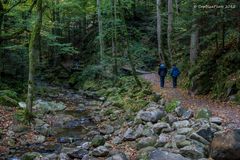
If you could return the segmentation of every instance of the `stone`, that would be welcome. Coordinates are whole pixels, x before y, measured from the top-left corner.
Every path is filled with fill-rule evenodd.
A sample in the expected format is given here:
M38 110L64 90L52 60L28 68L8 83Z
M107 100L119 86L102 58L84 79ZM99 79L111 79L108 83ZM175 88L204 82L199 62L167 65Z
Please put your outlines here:
M140 160L147 160L149 156L149 154L153 151L157 149L154 147L147 147L145 148L144 148L138 151L137 154L137 159Z
M213 132L212 132L210 127L206 126L204 126L202 127L196 131L197 134L205 139L210 142L211 141L212 141L213 136Z
M123 135L125 141L134 141L137 137L133 129L132 128L128 128L126 132L124 133L124 137Z
M44 142L45 142L46 138L46 137L42 135L39 135L35 137L33 142L35 143L39 143L40 144Z
M59 158L59 160L70 160L70 159L67 155L66 153L60 153Z
M206 145L209 145L209 141L208 141L201 136L196 133L192 133L190 136L190 138L197 141L202 143Z
M104 146L100 146L96 148L92 151L92 155L96 157L105 157L109 154L109 150Z
M39 109L47 112L50 111L60 111L65 109L66 108L65 104L64 104L60 102L58 103L53 101L51 102L40 100L38 100L34 102L36 104L32 107L35 109Z
M177 134L184 135L186 135L192 132L194 130L191 128L181 128L177 129Z
M144 129L144 127L141 123L140 126L139 124L135 130L136 137L139 137L143 135Z
M21 108L25 109L26 107L26 103L24 102L19 102L18 104L20 108Z
M123 140L121 137L117 136L118 137L114 137L112 141L114 145L115 144L121 144Z
M128 160L127 156L123 153L117 153L107 159L108 160Z
M156 144L157 138L155 137L144 137L140 139L139 139L137 143L137 149L140 150L140 149L145 148L149 146L154 146Z
M221 119L223 118L217 117L211 117L210 120L210 122L218 125L221 125L223 120Z
M184 148L182 147L190 146L192 144L191 141L185 140L183 141L176 142L176 146L179 148Z
M191 110L187 110L187 111L183 113L182 117L184 120L188 120L193 117L193 111Z
M160 134L162 130L162 129L166 128L170 128L170 125L167 123L163 122L159 122L159 123L154 124L152 130L153 128L154 133L156 134Z
M185 141L187 137L184 135L175 135L174 137L174 141L175 143Z
M110 125L105 124L105 125L100 126L99 130L101 132L99 133L106 134L110 134L114 132L114 128Z
M163 147L163 146L171 141L171 138L169 134L161 133L163 134L160 134L156 144L157 147Z
M236 129L232 130L220 132L215 133L213 140L211 144L211 149L212 151L211 156L213 159L222 160L239 160L240 158L240 129Z
M21 160L34 160L36 158L41 156L41 154L36 152L28 152L24 154L21 158Z
M188 120L184 120L182 121L178 121L173 123L173 125L172 125L174 129L183 128L189 127L190 126L190 122Z
M186 158L179 154L171 153L172 152L163 151L159 149L157 149L150 153L149 158L149 160L190 160Z
M206 108L201 108L203 109L198 110L196 114L196 119L202 119L200 118L209 119L210 118L212 114L210 110Z
M174 110L177 115L177 116L182 117L183 115L187 110L187 109L181 106L179 106L174 109L176 110Z
M81 148L88 150L90 147L91 143L89 142L84 142L81 146Z
M191 159L197 159L204 158L204 149L202 147L195 145L189 145L191 146L187 146L180 149L180 154L184 156L185 157L187 157Z
M69 153L67 154L69 158L73 159L76 158L81 159L86 155L88 154L88 151L84 149L81 149L72 153Z
M166 118L166 122L170 124L171 125L178 120L177 117L171 114L167 114Z
M164 110L159 108L158 108L153 107L149 108L145 111L142 110L138 112L137 118L138 117L142 120L146 122L151 122L155 123L166 115L166 114Z
M98 147L99 146L104 145L105 141L104 137L100 135L95 135L91 142L91 145L94 147Z

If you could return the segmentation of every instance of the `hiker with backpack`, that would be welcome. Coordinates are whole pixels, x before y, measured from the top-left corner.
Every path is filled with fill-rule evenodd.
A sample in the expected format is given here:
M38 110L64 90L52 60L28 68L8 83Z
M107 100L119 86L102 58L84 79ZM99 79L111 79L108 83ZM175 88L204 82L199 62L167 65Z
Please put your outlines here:
M160 77L160 87L163 88L164 88L165 76L166 78L167 73L167 69L165 65L166 64L161 63L159 67L158 73Z
M177 86L177 79L180 74L180 72L178 68L177 69L176 64L173 64L170 74L172 78L173 86L173 88L176 88Z

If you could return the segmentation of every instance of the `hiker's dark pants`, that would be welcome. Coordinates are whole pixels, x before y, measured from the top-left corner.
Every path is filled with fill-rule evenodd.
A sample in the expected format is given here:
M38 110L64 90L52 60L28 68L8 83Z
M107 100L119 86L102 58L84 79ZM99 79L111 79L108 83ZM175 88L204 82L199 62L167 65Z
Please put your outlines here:
M172 77L173 83L173 88L176 88L177 86L177 77Z
M160 85L163 89L164 86L165 78L165 76L160 76Z

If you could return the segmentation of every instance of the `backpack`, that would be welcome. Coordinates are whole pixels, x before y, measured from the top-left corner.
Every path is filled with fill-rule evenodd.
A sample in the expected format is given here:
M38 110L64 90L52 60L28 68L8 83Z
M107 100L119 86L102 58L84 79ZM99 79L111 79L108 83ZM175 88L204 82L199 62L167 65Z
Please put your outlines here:
M159 68L159 70L158 74L161 76L166 76L167 72L166 74L167 70L164 64L161 64Z
M180 74L180 70L179 72L178 68L173 68L172 71L171 75L174 77L178 77Z

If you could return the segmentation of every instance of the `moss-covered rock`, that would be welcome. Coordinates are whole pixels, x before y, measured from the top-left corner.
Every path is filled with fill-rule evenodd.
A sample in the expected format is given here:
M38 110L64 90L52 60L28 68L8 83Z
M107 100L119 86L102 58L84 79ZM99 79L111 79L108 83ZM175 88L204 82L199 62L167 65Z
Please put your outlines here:
M210 118L212 114L211 111L205 108L201 108L203 109L198 110L195 117L197 119L202 119L200 118L209 119Z
M93 140L92 138L91 144L93 147L97 147L105 144L105 140L103 136L99 135L95 135L97 136L94 136Z

